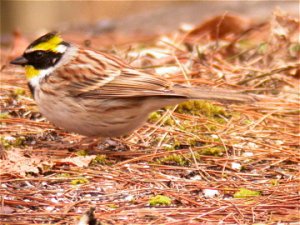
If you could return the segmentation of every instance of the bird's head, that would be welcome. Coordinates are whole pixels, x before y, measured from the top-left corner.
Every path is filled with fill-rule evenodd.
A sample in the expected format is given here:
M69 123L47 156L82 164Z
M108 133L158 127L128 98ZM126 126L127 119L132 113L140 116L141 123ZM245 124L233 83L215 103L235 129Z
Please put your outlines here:
M70 44L66 42L55 32L51 32L44 35L31 43L24 52L23 55L15 59L10 62L11 64L20 65L25 67L25 72L27 80L31 80L38 77L47 75L53 71L55 66L61 59L63 55L67 50Z

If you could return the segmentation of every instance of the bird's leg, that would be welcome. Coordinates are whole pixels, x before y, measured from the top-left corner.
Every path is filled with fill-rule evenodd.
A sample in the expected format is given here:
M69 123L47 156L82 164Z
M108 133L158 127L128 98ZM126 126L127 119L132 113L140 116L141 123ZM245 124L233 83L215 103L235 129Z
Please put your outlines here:
M99 139L92 137L84 137L79 140L80 141L69 145L68 149L70 150L68 151L73 151L84 150L88 152L88 153L96 147L99 141Z
M83 150L87 152L89 154L105 154L105 151L126 151L130 149L128 145L126 144L126 140L122 138L108 138L104 139L88 137L83 137L79 142L72 144L69 148L70 151L74 151Z
M98 148L100 150L120 151L126 151L130 150L129 146L126 143L125 139L121 138L106 138L103 142L99 143Z

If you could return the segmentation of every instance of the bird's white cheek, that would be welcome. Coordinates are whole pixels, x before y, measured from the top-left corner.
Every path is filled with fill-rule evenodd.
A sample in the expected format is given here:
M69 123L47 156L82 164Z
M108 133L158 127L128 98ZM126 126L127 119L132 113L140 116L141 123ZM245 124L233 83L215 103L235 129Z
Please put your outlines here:
M54 68L47 68L49 69L40 70L40 73L36 76L30 79L30 81L29 81L31 85L35 88L39 86L40 81L45 77L53 72Z
M57 46L55 50L60 53L62 53L66 52L66 51L68 47L64 45L60 45L58 46Z

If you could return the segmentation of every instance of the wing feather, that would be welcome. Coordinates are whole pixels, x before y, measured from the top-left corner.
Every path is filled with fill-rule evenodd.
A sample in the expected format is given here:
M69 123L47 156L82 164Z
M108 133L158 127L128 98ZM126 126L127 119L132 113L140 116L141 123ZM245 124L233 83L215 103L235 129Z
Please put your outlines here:
M124 63L118 58L111 55L108 56L103 53L80 49L78 56L73 59L73 61L66 64L63 68L56 72L58 76L60 75L69 78L67 86L64 90L68 90L69 94L75 97L80 97L96 99L105 98L132 97L163 96L186 97L183 95L174 93L172 90L172 83L161 77L160 76L136 70L129 65ZM65 76L65 72L69 74L69 76Z
M116 76L103 85L103 80L94 79L93 84L82 87L78 92L78 97L92 98L127 97L166 96L176 96L185 97L174 93L171 89L171 84L165 80L157 76L146 73L140 72L134 69L124 69L117 72L121 75Z

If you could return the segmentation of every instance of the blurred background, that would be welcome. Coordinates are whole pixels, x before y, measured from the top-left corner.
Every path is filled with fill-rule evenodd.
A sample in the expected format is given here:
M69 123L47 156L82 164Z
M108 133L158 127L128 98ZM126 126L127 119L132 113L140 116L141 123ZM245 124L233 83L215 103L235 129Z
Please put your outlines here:
M295 15L299 15L299 8L298 1L13 1L1 0L1 34L11 33L13 30L17 29L23 33L29 34L46 30L83 29L88 25L92 26L92 30L118 29L127 32L134 30L138 30L142 32L166 32L178 27L179 23L191 23L195 24L199 23L204 19L227 11L234 12L257 19L262 19L265 17L270 16L273 9L278 6L284 10Z

